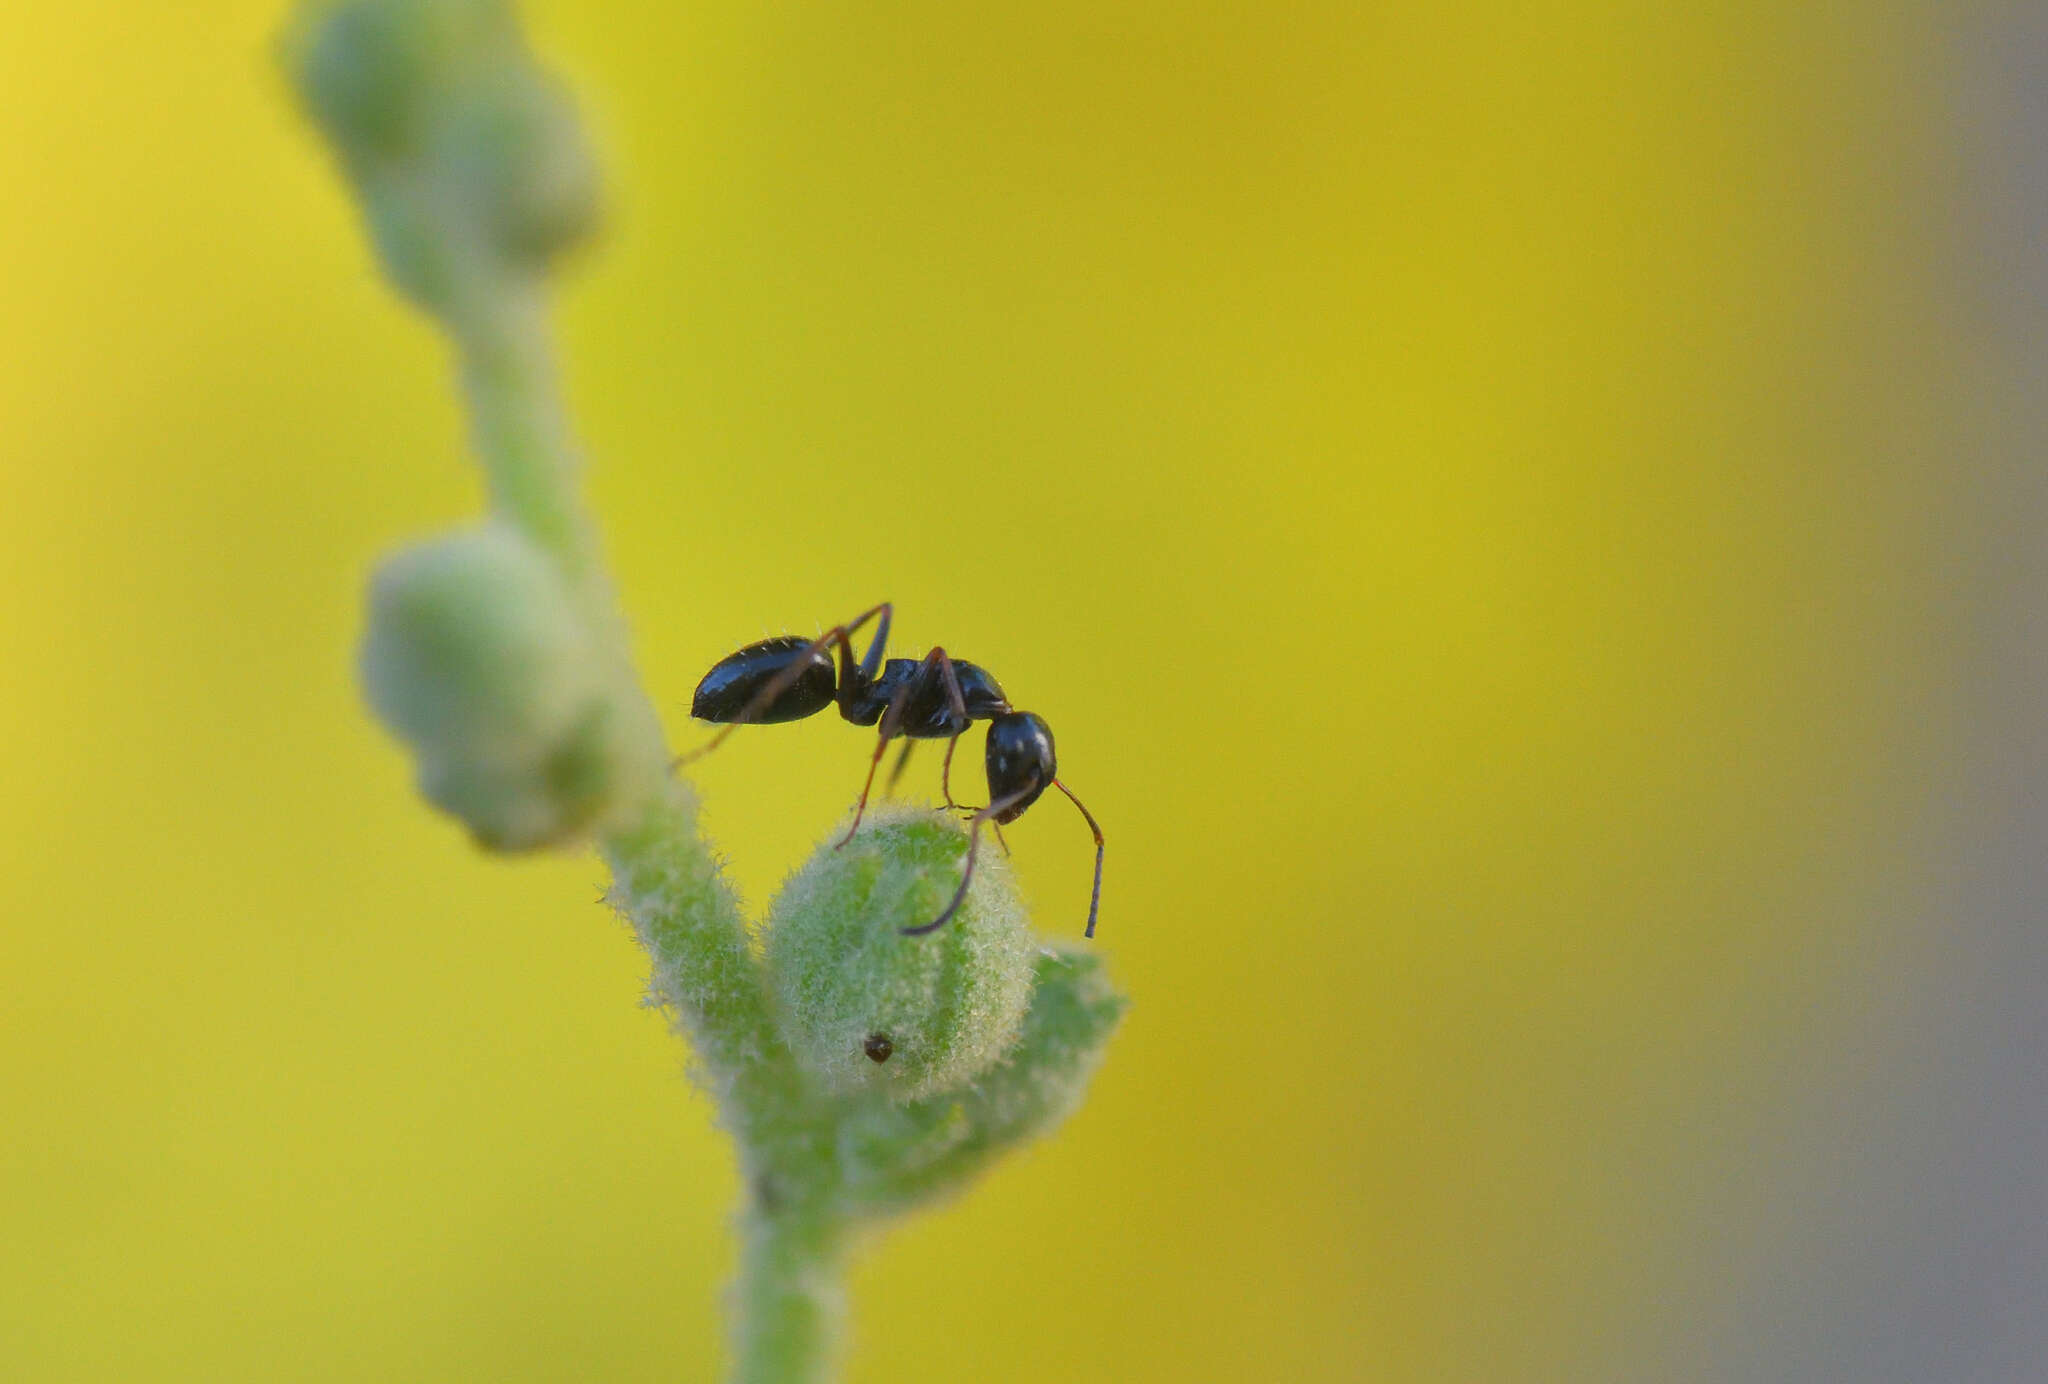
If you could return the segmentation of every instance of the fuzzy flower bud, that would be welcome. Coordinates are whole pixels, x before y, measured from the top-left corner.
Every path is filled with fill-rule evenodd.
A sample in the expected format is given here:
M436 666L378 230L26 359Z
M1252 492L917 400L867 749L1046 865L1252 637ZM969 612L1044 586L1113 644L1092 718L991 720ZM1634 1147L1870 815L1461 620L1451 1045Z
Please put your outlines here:
M515 38L506 7L498 0L346 0L342 3L306 6L286 44L286 60L307 108L348 162L357 165L378 158L402 155L421 141L434 101L465 67L484 56L513 49Z
M482 846L515 851L570 840L606 807L618 780L612 720L598 668L573 600L553 563L514 529L492 523L405 549L386 560L373 578L369 598L369 626L359 660L369 702L383 722L418 754L420 788L428 799L465 821Z
M588 237L598 221L600 180L597 164L567 93L526 65L509 65L475 81L450 104L444 139L445 156L465 192L478 228L507 262L538 267Z
M502 0L340 0L306 5L284 49L285 62L309 113L326 133L362 197L371 235L390 280L406 297L441 317L475 306L498 274L533 275L593 231L599 214L599 171L567 92L534 65Z
M834 1093L879 1091L905 1101L964 1086L996 1063L1017 1040L1030 1000L1035 949L1010 871L1000 857L984 849L962 908L943 928L925 936L904 936L899 929L928 923L940 913L957 888L968 842L957 823L928 811L906 809L881 813L843 849L825 846L789 880L771 908L766 954L769 978L797 1059Z

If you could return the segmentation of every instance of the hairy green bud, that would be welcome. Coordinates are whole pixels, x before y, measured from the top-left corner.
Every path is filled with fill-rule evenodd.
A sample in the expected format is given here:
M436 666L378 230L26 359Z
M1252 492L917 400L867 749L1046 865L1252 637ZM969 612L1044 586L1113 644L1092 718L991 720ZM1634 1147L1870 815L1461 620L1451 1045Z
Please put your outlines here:
M451 105L444 133L444 155L464 192L477 229L506 261L538 267L586 238L599 222L599 169L567 92L529 67L509 64L472 83Z
M373 241L392 284L413 301L442 317L477 304L497 272L534 273L593 232L599 213L599 170L567 92L538 69L525 50L502 0L346 0L303 8L284 57L307 109L327 135L361 193Z
M378 715L418 755L421 789L430 800L464 820L482 845L497 849L524 849L571 839L605 807L615 779L608 708L600 668L567 585L550 559L510 525L491 523L405 549L386 560L372 580L361 667L368 699Z
M943 928L924 936L903 936L900 929L928 923L942 911L958 886L968 841L962 828L949 818L922 809L878 811L870 825L842 849L825 846L787 882L771 908L765 953L769 978L793 1052L806 1069L836 1094L877 1091L904 1101L963 1086L994 1065L1016 1041L1030 1000L1034 946L1012 876L1002 859L984 850L960 910Z
M286 43L286 61L309 112L348 162L356 166L374 158L400 155L420 143L435 100L466 64L485 54L507 50L517 42L508 12L500 0L347 0L343 3L306 5Z

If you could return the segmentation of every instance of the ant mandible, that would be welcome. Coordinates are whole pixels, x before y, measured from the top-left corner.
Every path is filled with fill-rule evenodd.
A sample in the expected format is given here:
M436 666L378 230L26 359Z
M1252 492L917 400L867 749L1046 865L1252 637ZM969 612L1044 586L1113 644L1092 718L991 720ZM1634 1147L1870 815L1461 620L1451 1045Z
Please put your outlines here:
M946 807L958 807L950 793L950 767L957 742L974 720L988 720L985 760L989 802L970 819L970 843L961 882L944 910L929 924L899 929L905 936L931 933L949 921L963 902L974 872L982 823L989 820L997 829L1019 817L1051 785L1075 804L1093 833L1097 850L1086 936L1093 938L1099 905L1105 838L1091 813L1058 778L1050 726L1036 714L1014 709L992 676L975 664L951 658L936 646L921 660L883 658L893 607L885 601L810 641L800 636L776 636L747 645L715 664L695 690L692 715L725 726L707 744L675 761L679 767L715 750L739 725L780 723L808 717L836 703L842 718L856 725L879 725L879 735L853 823L838 845L850 842L861 821L879 762L890 739L906 740L889 782L900 776L915 740L946 738L948 743L942 778ZM854 662L851 635L879 616L873 638L861 662ZM835 644L840 655L836 676L830 650Z

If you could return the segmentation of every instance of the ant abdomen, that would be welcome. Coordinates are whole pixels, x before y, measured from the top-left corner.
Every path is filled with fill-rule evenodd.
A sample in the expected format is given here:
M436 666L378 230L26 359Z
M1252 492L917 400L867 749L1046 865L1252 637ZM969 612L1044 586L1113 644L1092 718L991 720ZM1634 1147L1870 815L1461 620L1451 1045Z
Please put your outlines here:
M776 636L748 645L715 664L699 683L693 701L692 716L715 723L771 724L803 719L833 704L838 681L829 652L812 649L813 641L799 636ZM787 679L763 705L755 705L762 690L780 679ZM801 671L789 671L801 663Z

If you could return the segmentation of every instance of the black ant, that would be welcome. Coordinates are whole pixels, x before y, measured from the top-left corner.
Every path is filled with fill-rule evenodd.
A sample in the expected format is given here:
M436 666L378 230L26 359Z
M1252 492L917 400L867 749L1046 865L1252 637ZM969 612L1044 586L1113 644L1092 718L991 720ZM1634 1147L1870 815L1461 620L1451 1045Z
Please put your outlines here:
M982 822L991 821L997 829L1019 817L1050 786L1058 788L1079 810L1096 838L1095 874L1085 935L1092 938L1099 908L1104 842L1100 828L1080 800L1057 779L1054 743L1048 723L1034 713L1015 710L992 676L975 664L950 658L942 647L935 647L921 660L882 658L892 616L891 603L883 603L809 641L800 636L774 636L743 647L714 665L695 690L692 715L725 726L705 746L675 761L680 766L714 750L741 724L770 724L802 719L835 703L845 720L857 725L879 725L879 736L853 823L838 845L844 847L858 829L885 746L899 735L906 740L889 780L893 787L916 739L948 739L942 780L947 808L959 808L950 792L950 768L956 743L975 719L990 721L984 753L989 801L970 818L970 843L961 883L945 909L930 924L900 929L904 935L923 935L944 926L961 906L973 876ZM876 616L880 620L863 660L855 664L850 636ZM836 676L830 650L835 643L840 654Z

